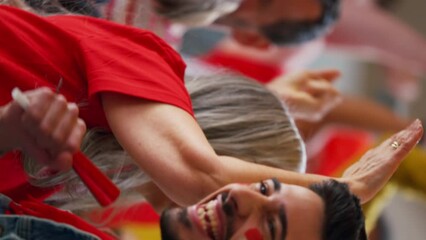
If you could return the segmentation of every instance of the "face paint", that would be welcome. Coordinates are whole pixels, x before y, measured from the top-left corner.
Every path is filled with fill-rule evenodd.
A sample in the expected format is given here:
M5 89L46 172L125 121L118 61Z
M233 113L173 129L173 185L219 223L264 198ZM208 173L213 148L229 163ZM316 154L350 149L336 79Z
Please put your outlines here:
M245 234L246 240L263 240L263 238L260 232L257 228L254 228L247 230Z

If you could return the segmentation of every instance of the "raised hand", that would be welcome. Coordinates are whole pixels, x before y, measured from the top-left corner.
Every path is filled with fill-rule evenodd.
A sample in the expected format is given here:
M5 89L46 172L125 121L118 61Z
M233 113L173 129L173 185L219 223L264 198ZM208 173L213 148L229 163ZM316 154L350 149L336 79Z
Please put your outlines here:
M332 83L340 76L340 72L336 70L323 70L321 71L306 71L294 74L283 76L277 78L267 85L269 89L277 93L279 96L287 105L291 115L296 119L311 121L318 121L333 108L338 104L341 98L339 92L333 87Z
M421 121L417 120L405 129L395 134L376 147L370 150L362 156L362 158L347 169L340 180L347 183L350 187L351 191L359 197L363 203L369 201L388 181L405 157L416 145L422 136L423 132Z
M72 154L78 150L86 129L85 123L78 116L79 111L76 104L67 102L64 96L55 93L48 88L37 88L37 89L25 92L24 94L28 100L28 105L25 110L14 100L1 108L0 131L3 135L9 138L1 140L1 149L6 150L19 149L29 156L48 166L50 170L58 171L71 169L72 160Z

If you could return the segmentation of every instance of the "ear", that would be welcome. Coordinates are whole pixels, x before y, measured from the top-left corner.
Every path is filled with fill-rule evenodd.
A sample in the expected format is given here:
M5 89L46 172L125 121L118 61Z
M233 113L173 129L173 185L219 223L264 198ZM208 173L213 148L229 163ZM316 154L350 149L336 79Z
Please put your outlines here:
M232 37L239 43L245 46L253 47L259 49L265 49L269 48L271 44L265 37L260 34L256 32L237 29L232 29Z

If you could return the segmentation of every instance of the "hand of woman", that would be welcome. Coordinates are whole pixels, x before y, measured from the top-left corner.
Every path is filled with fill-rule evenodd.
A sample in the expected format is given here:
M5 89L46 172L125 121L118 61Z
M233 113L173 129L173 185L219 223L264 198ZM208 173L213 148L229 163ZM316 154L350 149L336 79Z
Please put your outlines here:
M0 119L0 130L2 138L0 141L0 148L4 150L20 149L29 156L48 166L50 170L59 171L70 169L72 161L72 154L78 150L86 129L85 123L78 117L79 111L77 105L73 103L68 103L64 96L55 93L48 88L45 87L25 92L24 95L29 99L29 106L24 110L15 100L2 107Z
M349 184L351 191L359 197L363 203L369 201L388 181L405 157L416 145L422 136L423 132L421 121L417 120L405 129L395 134L376 147L368 151L361 159L346 170L340 180Z
M339 92L332 85L333 81L340 76L340 72L336 70L323 70L321 71L306 71L277 78L267 85L269 89L277 93L280 98L285 102L291 115L296 119L311 121L318 121L333 108L338 104L341 98Z

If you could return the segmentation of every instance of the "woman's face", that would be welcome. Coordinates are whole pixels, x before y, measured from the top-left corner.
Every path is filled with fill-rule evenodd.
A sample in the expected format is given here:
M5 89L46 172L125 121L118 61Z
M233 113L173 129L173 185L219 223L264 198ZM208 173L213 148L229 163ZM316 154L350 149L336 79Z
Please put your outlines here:
M284 185L273 179L248 185L242 184L232 184L225 187L212 194L199 203L187 208L176 208L165 211L161 218L161 224L163 239L207 239L214 240L237 239L284 239L289 240L293 239L316 240L321 239L322 228L324 216L324 203L319 196L307 188L291 185Z

